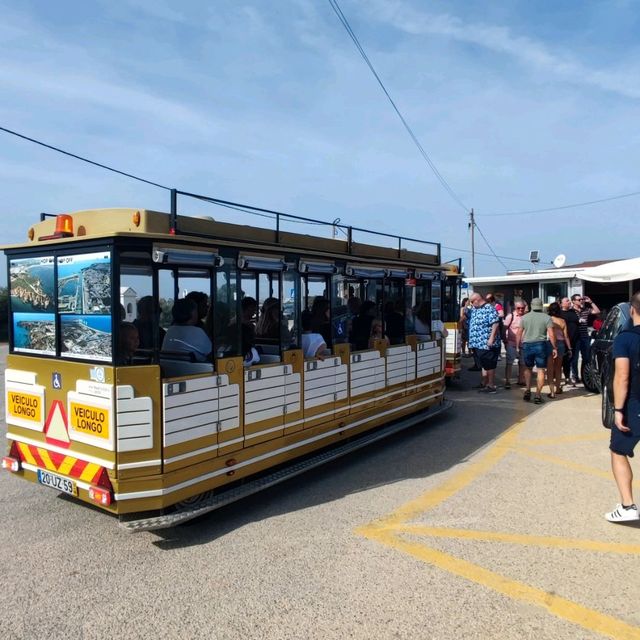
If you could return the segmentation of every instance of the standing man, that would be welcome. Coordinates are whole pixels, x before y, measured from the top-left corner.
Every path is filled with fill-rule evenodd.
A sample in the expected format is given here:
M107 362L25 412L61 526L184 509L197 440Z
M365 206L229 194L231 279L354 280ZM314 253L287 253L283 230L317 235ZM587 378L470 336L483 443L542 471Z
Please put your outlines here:
M563 368L565 383L569 383L573 386L576 386L576 382L578 378L577 371L577 366L579 354L579 317L578 313L572 305L572 300L568 297L563 297L561 301L561 312L560 317L566 321L568 334L573 350L567 350L564 355L563 360ZM581 298L578 295L573 298ZM573 359L575 353L575 363Z
M583 363L587 361L589 356L590 341L589 334L589 316L600 314L600 309L593 303L589 297L582 297L575 294L572 298L574 308L579 317L579 340L576 344L572 343L574 347L574 354L572 360L572 373L577 383L581 380L578 374L578 353L581 355Z
M475 293L469 298L473 308L469 325L469 347L474 349L482 369L482 384L480 390L492 394L496 393L495 378L495 373L501 346L501 338L499 334L500 319L497 312L493 306L485 301L480 294Z
M622 522L640 519L638 509L633 500L632 489L633 474L628 458L634 455L633 451L640 438L640 292L636 292L630 302L630 314L633 324L633 330L623 331L615 338L613 346L614 371L613 388L613 397L615 417L615 424L611 430L610 448L612 471L622 501L610 512L604 515L609 522Z
M518 372L517 381L519 385L524 386L523 378L524 372L524 367L521 361L521 355L517 348L517 333L521 322L525 314L525 303L522 299L514 303L514 311L506 316L504 320L504 341L506 353L505 382L504 389L511 389L511 376L514 363L518 361Z
M537 371L536 392L534 400L535 404L542 404L542 391L545 381L545 372L549 355L549 343L552 347L551 354L553 358L557 358L557 349L551 317L543 313L543 304L541 298L534 298L531 302L531 311L522 318L517 336L517 349L522 345L525 367L525 391L523 399L528 402L531 398L531 387L532 369L535 364Z

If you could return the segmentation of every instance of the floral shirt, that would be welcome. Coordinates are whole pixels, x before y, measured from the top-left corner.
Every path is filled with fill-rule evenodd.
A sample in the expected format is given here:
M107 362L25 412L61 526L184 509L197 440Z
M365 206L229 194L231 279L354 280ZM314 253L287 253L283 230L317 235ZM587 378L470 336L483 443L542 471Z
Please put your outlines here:
M500 319L497 310L490 304L486 303L478 308L473 308L471 315L469 326L469 335L468 344L470 348L480 349L484 350L489 349L488 342L494 324L499 323ZM492 348L500 349L501 344L501 340L497 331Z

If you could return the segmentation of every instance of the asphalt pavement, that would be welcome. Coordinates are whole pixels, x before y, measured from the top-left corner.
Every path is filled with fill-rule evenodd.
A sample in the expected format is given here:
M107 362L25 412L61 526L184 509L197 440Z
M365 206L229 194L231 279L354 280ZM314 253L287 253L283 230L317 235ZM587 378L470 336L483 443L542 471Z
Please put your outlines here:
M609 471L608 432L600 426L600 398L579 387L539 407L523 401L520 388L485 396L470 389L478 374L467 373L447 390L455 407L446 414L295 479L185 525L158 533L126 533L111 516L2 472L0 476L0 556L5 575L0 597L4 638L302 638L513 639L640 638L639 577L640 527L632 525L612 525L601 516L619 500Z

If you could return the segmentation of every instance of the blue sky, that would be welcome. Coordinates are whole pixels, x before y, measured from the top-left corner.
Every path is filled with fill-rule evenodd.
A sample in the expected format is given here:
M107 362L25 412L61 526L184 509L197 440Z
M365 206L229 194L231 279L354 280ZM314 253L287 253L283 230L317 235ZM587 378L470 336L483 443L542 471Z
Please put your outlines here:
M470 258L454 248L469 249L468 214L446 194L419 154L326 0L219 0L25 1L18 3L1 0L0 125L168 186L287 212L441 242L445 259L461 257L469 274ZM569 210L518 216L487 215L588 201L639 190L640 14L636 0L596 2L431 2L427 0L341 0L340 5L383 81L434 163L464 204L475 209L478 224L498 255L526 259L530 249L539 249L545 262L564 252L569 261L637 257L636 224L640 196ZM21 241L38 213L119 206L169 209L167 193L83 164L0 132L0 232L5 242ZM184 202L181 211L249 222L252 218L210 206ZM476 257L476 276L505 273L493 257ZM526 262L504 261L508 268L526 268ZM489 252L478 235L476 250Z

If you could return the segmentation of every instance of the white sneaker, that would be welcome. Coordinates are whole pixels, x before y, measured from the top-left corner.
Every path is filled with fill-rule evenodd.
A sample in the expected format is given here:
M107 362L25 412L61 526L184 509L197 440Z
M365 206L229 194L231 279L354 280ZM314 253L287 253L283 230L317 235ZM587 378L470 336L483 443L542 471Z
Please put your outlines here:
M640 520L640 514L635 504L628 508L624 508L621 504L617 504L613 511L607 513L603 516L610 522L622 522Z

